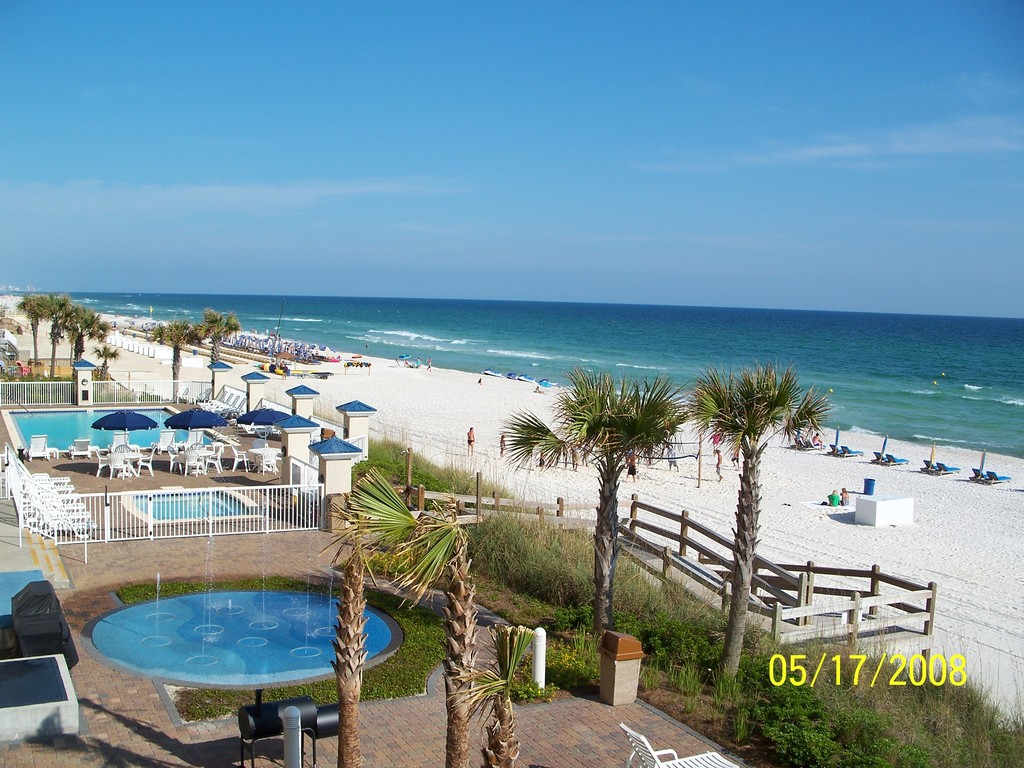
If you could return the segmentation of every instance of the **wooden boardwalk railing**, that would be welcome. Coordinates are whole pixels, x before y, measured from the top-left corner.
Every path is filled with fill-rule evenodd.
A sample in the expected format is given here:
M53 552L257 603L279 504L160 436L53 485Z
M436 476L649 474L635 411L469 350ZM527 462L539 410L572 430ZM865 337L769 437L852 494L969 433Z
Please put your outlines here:
M920 584L882 571L878 564L866 569L820 566L811 561L804 564L778 564L758 555L755 559L751 588L751 611L771 618L771 632L778 641L795 642L813 639L858 638L886 632L908 631L925 636L933 635L937 595L937 583ZM724 603L728 599L729 577L733 563L734 544L732 539L692 519L689 511L672 512L642 502L634 495L628 520L623 520L622 535L626 543L660 559L660 573L667 578L674 571L720 594ZM660 525L638 517L641 511L674 525ZM673 542L672 546L655 543L641 531ZM825 577L834 577L834 581L825 584ZM865 583L862 589L856 588L861 580Z

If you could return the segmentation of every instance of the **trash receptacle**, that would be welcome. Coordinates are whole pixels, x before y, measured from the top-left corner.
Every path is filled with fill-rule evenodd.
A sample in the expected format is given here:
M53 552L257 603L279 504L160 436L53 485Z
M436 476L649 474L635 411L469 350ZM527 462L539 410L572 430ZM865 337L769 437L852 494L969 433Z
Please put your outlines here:
M641 663L644 656L641 644L635 637L621 633L606 631L602 637L600 652L601 659L600 680L600 698L602 702L615 706L635 703L637 693Z
M875 489L875 479L866 478L864 481L864 486L863 495L874 495Z

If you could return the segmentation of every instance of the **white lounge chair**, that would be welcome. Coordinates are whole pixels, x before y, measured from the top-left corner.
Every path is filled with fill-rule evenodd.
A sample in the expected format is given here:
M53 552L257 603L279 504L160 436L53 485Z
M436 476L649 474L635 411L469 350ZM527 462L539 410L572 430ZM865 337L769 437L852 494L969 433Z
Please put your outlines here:
M70 459L83 458L88 459L94 451L92 447L90 438L82 438L74 440L72 445L68 448L68 455Z
M626 768L632 768L635 759L639 758L637 765L643 768L738 768L737 764L726 759L716 752L707 752L699 755L683 758L679 758L676 752L672 749L655 751L647 739L642 735L620 722L620 726L625 732L633 749Z
M165 452L169 454L172 450L175 442L175 431L171 429L161 430L158 441L151 445L158 453Z
M29 460L39 458L46 460L56 459L59 455L59 450L55 448L50 448L47 444L48 439L46 435L33 435L30 439L30 444L28 454Z

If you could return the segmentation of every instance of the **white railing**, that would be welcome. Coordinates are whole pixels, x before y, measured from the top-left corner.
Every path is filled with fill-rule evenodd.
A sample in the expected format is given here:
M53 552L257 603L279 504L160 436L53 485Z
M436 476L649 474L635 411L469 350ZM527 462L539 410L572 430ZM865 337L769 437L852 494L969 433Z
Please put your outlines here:
M318 467L290 456L287 461L287 475L293 485L298 485L305 487L318 484L319 480L319 471Z
M71 487L67 492L73 495L75 511L74 525L62 524L68 505L53 510L41 504L41 494L33 495L36 479L7 445L4 451L4 489L13 499L19 515L19 529L27 527L54 540L56 544L100 542L310 530L321 527L321 502L324 486L316 481L287 485L169 490L143 490L108 493L78 494Z
M0 406L5 405L69 405L74 404L74 383L69 381L58 381L54 382L0 382Z
M159 403L180 401L189 402L210 389L209 382L189 380L178 380L177 385L177 398L175 398L175 381L97 381L93 383L93 403L100 404Z
M83 494L82 498L94 523L92 540L105 542L130 540L277 532L318 529L321 524L320 510L323 488L321 484L250 487L227 487L165 491L157 490Z

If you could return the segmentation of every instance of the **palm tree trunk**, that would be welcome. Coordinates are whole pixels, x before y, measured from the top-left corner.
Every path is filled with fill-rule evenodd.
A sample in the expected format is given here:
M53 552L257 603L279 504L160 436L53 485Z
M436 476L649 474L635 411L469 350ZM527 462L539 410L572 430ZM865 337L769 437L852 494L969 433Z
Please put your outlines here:
M594 567L595 600L593 616L594 637L599 638L604 631L614 628L613 601L614 572L618 553L618 530L617 497L620 472L610 463L601 467L601 479L594 538L595 556Z
M477 612L475 604L475 585L469 580L469 561L465 543L452 561L450 585L445 593L446 601L444 608L446 644L444 661L447 717L446 748L446 768L469 768L469 731L471 711L461 694L473 684L463 681L475 667Z
M181 351L181 347L174 347L172 350L172 398L175 403L178 399L178 381L182 364Z
M33 361L38 362L39 360L38 343L39 321L34 321L30 323L32 335L33 345Z
M58 339L51 334L51 348L50 371L50 378L53 379L56 365L56 354Z
M731 595L722 662L723 670L730 675L735 675L738 670L743 644L759 526L758 521L760 508L759 473L759 453L749 454L745 451L736 514L734 562L731 577Z
M215 363L220 361L221 345L221 336L215 333L211 338L211 363Z
M520 752L520 743L516 735L514 715L510 699L502 698L494 703L493 710L494 720L487 726L488 744L483 750L485 768L514 768Z
M354 553L346 562L340 586L340 600L338 608L338 625L334 642L335 658L332 665L335 670L339 700L339 729L338 768L361 768L361 751L359 729L359 706L362 672L366 657L365 610L366 604L364 590L365 563L359 553Z

